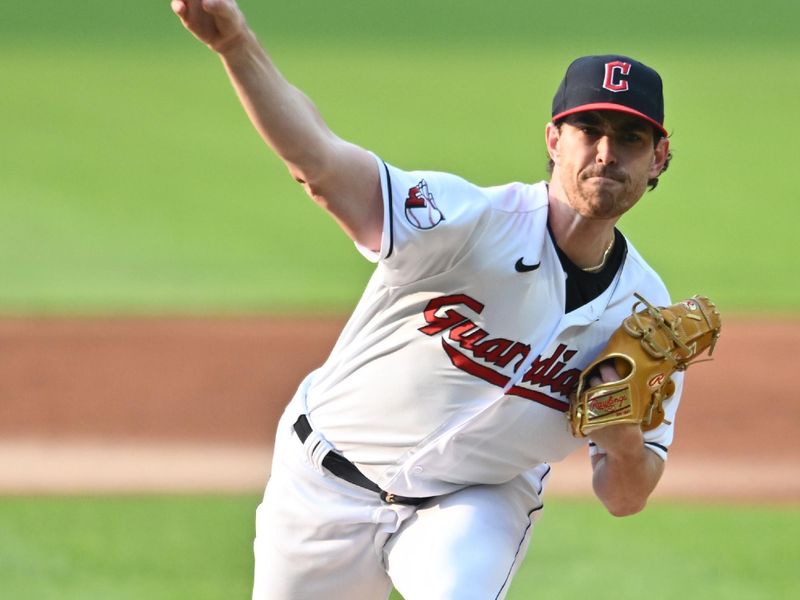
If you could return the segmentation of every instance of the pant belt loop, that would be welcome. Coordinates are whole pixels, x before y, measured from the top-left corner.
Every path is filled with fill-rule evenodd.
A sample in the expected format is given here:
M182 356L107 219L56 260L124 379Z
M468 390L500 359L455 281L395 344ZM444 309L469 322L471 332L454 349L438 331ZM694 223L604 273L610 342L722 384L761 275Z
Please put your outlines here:
M318 431L312 431L303 443L304 450L307 458L316 471L324 475L323 465L323 461L326 455L333 450L332 446Z
M332 474L348 482L378 494L382 501L391 504L405 504L417 506L432 498L415 498L400 496L382 490L359 471L357 467L343 456L334 451L332 445L318 432L314 432L305 414L300 416L294 424L294 429L303 445L307 457L316 470L324 474L323 468L328 470Z

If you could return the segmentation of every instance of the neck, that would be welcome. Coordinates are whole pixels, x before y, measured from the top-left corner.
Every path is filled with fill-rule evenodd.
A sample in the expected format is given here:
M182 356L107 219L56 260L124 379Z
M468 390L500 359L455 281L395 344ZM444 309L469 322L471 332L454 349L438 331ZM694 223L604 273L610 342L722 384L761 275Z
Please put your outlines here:
M576 266L589 271L596 271L601 269L609 255L615 236L614 229L617 219L593 219L585 218L576 212L566 203L550 194L548 219L555 240L559 247Z

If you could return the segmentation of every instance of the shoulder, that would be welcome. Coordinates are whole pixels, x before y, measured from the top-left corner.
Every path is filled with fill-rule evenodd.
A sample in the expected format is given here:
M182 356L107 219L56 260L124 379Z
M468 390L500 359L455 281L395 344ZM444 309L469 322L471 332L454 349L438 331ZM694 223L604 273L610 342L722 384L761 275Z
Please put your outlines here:
M463 205L470 204L477 208L513 213L530 212L547 206L547 189L546 182L531 184L515 182L492 186L480 186L456 174L432 170L412 170L406 171L385 163L381 163L384 167L388 185L395 193L399 193L405 201L413 204L417 197L426 195L435 202L437 198L441 200Z
M430 170L404 170L389 164L381 162L384 202L417 229L432 229L441 223L452 222L458 216L473 215L486 209L488 201L483 189L462 177L446 172Z
M544 209L546 213L548 203L547 186L546 182L542 181L535 184L527 184L519 182L514 182L503 185L485 188L484 191L493 210L501 212L518 214L535 212Z
M396 190L410 190L418 186L422 181L426 186L429 192L434 192L458 194L481 195L481 188L462 177L451 173L433 170L405 170L381 161L389 184Z

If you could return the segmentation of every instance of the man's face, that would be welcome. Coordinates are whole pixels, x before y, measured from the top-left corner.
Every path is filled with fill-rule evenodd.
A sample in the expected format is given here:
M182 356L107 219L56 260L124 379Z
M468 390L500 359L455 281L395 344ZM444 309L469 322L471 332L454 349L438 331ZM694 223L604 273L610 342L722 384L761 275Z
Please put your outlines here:
M654 131L650 124L635 116L613 111L591 111L568 116L559 128L549 123L546 132L548 151L555 164L551 184L563 191L564 199L577 213L586 218L597 219L618 218L633 206L646 191L648 180L659 175L668 154L669 143L666 137L654 145Z

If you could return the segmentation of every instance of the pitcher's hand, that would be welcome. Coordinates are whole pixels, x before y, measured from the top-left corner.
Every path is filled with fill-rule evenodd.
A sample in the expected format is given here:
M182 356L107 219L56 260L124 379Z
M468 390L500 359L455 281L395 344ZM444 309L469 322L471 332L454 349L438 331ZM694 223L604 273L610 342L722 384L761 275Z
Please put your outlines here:
M247 31L244 16L234 0L171 0L171 7L173 11L180 19L185 28L191 32L194 36L218 53L223 53L237 42Z

